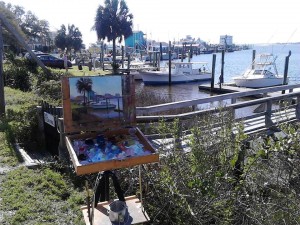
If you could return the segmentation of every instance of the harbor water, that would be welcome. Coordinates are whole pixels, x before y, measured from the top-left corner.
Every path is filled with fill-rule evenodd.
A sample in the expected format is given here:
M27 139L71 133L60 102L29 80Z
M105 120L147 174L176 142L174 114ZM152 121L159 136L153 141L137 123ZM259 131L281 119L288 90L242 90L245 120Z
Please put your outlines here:
M271 53L277 57L276 62L278 74L284 74L285 60L291 50L291 55L289 59L289 66L288 70L289 84L296 84L300 83L300 44L269 44L267 45L253 45L252 49L225 53L224 66L224 83L233 83L233 77L241 75L246 69L250 67L252 59L252 53L255 49L256 54L265 53ZM190 100L191 99L203 98L211 96L210 92L199 91L198 86L199 84L203 84L205 82L196 82L181 84L174 84L170 86L166 85L144 85L142 81L136 81L136 90L139 91L152 92L168 98L172 101ZM202 54L200 55L194 55L191 61L207 61L211 69L213 54ZM216 53L215 84L219 83L219 77L221 73L221 53ZM206 81L205 83L211 83ZM166 62L163 61L162 64Z

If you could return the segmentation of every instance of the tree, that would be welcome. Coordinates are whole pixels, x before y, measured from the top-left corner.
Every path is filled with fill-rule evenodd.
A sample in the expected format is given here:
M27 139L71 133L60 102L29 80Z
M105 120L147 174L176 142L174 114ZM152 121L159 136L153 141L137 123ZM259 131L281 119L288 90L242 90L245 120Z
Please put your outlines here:
M78 28L73 25L74 24L70 25L72 26L68 25L68 29L66 29L65 25L61 25L61 29L59 30L57 35L55 38L55 45L63 50L66 49L69 51L73 48L75 52L80 50L80 49L84 47L82 43L82 35Z
M92 29L96 30L97 35L98 39L104 40L106 37L108 41L113 41L113 63L116 64L116 39L118 38L119 44L123 39L123 35L125 39L126 38L132 35L132 31L133 21L132 23L133 15L129 11L126 2L123 0L105 0L104 6L99 6L96 13L95 23Z
M66 29L65 25L61 25L61 29L59 30L58 31L58 32L55 38L55 44L58 48L65 49L66 47Z
M75 52L79 51L83 46L82 41L82 35L78 28L73 25L69 26L68 27L67 44L69 43L73 44L68 48L73 48Z
M21 23L19 19L16 19L16 15L17 16L23 13L23 11L22 10L18 11L14 11L12 8L12 5L10 4L5 5L5 3L4 2L0 2L0 14L4 16L14 27L19 34L22 35L23 38L27 37L26 36L19 25ZM17 51L15 50L19 49L19 44L11 33L7 31L6 27L3 26L2 28L3 36L3 40L4 44L8 45L10 49L10 50Z
M78 93L83 93L83 104L86 105L86 99L85 95L87 91L88 92L92 90L92 86L93 82L92 82L91 78L81 78L76 82L76 86Z
M39 42L47 46L47 40L49 43L50 36L49 25L48 21L44 20L39 20L31 11L25 12L23 7L10 5L10 3L6 4L0 1L0 12L3 12L8 20L13 24L17 24L19 29L25 34L27 40L30 40L34 42ZM3 36L4 42L10 46L10 49L16 52L18 50L18 46L13 36L8 32L4 31Z

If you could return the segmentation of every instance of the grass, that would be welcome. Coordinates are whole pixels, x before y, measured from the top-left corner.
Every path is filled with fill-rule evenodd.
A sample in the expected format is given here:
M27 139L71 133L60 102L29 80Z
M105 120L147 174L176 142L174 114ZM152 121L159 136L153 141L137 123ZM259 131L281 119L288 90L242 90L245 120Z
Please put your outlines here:
M35 170L29 169L20 165L21 160L7 138L5 125L1 122L0 131L0 168L7 168L9 172L6 173L0 172L0 224L7 225L38 224L74 224L83 225L82 214L79 207L84 204L84 198L83 191L77 190L73 187L72 182L55 170L45 165L40 168Z
M11 166L15 166L21 161L19 156L16 152L11 144L9 143L6 132L5 132L3 128L7 125L1 124L0 127L0 167L4 166L2 165Z
M73 189L67 179L60 174L46 167L34 170L29 169L25 167L20 167L9 172L3 180L1 187L2 190L0 195L2 199L0 206L1 211L6 212L2 224L8 224L12 225L17 224L70 224L84 224L82 218L82 214L78 205L83 204L83 197L81 193Z
M79 70L78 67L79 66L73 65L72 68L68 69L68 73L67 71L66 73L72 76L87 76L102 75L109 74L112 72L105 70L104 72L102 69L98 68L94 71L94 69L93 68L90 72L88 66L82 66L82 70ZM57 69L52 69L55 71L63 71L65 70Z
M84 200L83 191L75 188L71 181L60 173L57 168L62 168L57 165L51 167L43 164L40 168L33 170L22 166L23 159L13 146L14 136L14 129L10 122L19 122L23 125L24 121L15 121L15 117L19 118L17 112L22 113L27 110L27 106L37 103L39 98L30 92L25 92L5 87L5 94L6 109L8 113L7 119L0 119L0 224L6 225L39 224L83 224L82 214L79 207L84 204Z
M7 120L1 119L0 122L0 165L15 166L19 163L23 162L21 157L16 151L13 145L13 131L11 125ZM25 106L29 104L29 102L37 102L36 96L31 93L25 93L19 90L16 90L11 88L5 87L4 91L5 95L6 110L10 118L12 112L19 112L21 113ZM14 113L14 117L17 115Z
M34 93L28 92L25 93L19 90L10 88L9 87L5 87L4 90L5 94L5 98L6 110L17 110L21 108L25 105L29 103L35 102L38 103L39 99Z

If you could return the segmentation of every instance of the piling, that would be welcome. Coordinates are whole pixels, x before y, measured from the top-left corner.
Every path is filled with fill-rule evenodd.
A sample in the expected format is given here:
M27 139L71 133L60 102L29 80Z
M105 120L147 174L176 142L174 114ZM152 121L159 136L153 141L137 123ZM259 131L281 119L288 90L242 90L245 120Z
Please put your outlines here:
M153 52L153 57L152 66L155 67L156 57L157 56L155 52Z
M122 68L124 68L124 46L121 47L122 61Z
M182 44L182 48L181 57L181 62L183 62L183 55L185 51L184 44Z
M253 70L255 66L254 63L256 55L256 50L253 50L252 53L252 62L251 67Z
M169 40L169 87L171 84L171 43Z
M224 82L224 62L225 54L225 50L222 50L222 54L221 65L221 73L219 83L220 90L221 88L221 87Z
M288 83L287 80L288 71L289 57L291 56L291 52L290 50L288 56L286 56L285 60L284 75L283 85L286 85ZM285 90L282 90L282 94L285 94Z
M162 47L162 43L160 43L160 60L163 60Z
M158 52L157 51L158 57L156 57L157 61L156 66L158 68L160 68L160 55L159 57L160 53Z
M128 57L127 61L128 59L127 66L128 72L130 69L130 62L131 60L130 55L129 53L127 59Z
M103 42L101 42L101 61L100 59L101 63L103 72L105 68L104 67L104 49Z
M212 65L212 71L211 69L212 73L212 76L211 79L212 77L211 82L211 93L213 91L214 85L215 70L216 58L216 54L213 54Z
M152 52L149 52L149 61L151 65L152 63Z

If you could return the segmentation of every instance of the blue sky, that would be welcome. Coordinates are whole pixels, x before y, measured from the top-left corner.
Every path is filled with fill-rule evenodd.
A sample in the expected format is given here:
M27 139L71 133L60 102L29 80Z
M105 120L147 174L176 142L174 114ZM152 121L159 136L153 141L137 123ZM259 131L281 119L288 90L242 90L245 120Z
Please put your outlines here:
M198 38L210 43L219 43L219 35L232 35L234 44L242 44L286 42L300 42L300 17L299 8L296 0L286 0L284 1L274 0L187 0L182 1L176 0L126 0L127 5L134 16L134 30L141 30L146 33L148 38L158 41L175 41L188 35ZM97 39L95 31L91 31L98 6L104 2L104 0L89 0L85 1L71 0L4 0L4 2L22 6L24 7L25 11L32 11L38 18L47 20L50 24L51 30L59 29L62 24L73 24L79 28L83 35L83 40L87 47L92 43L96 42Z

